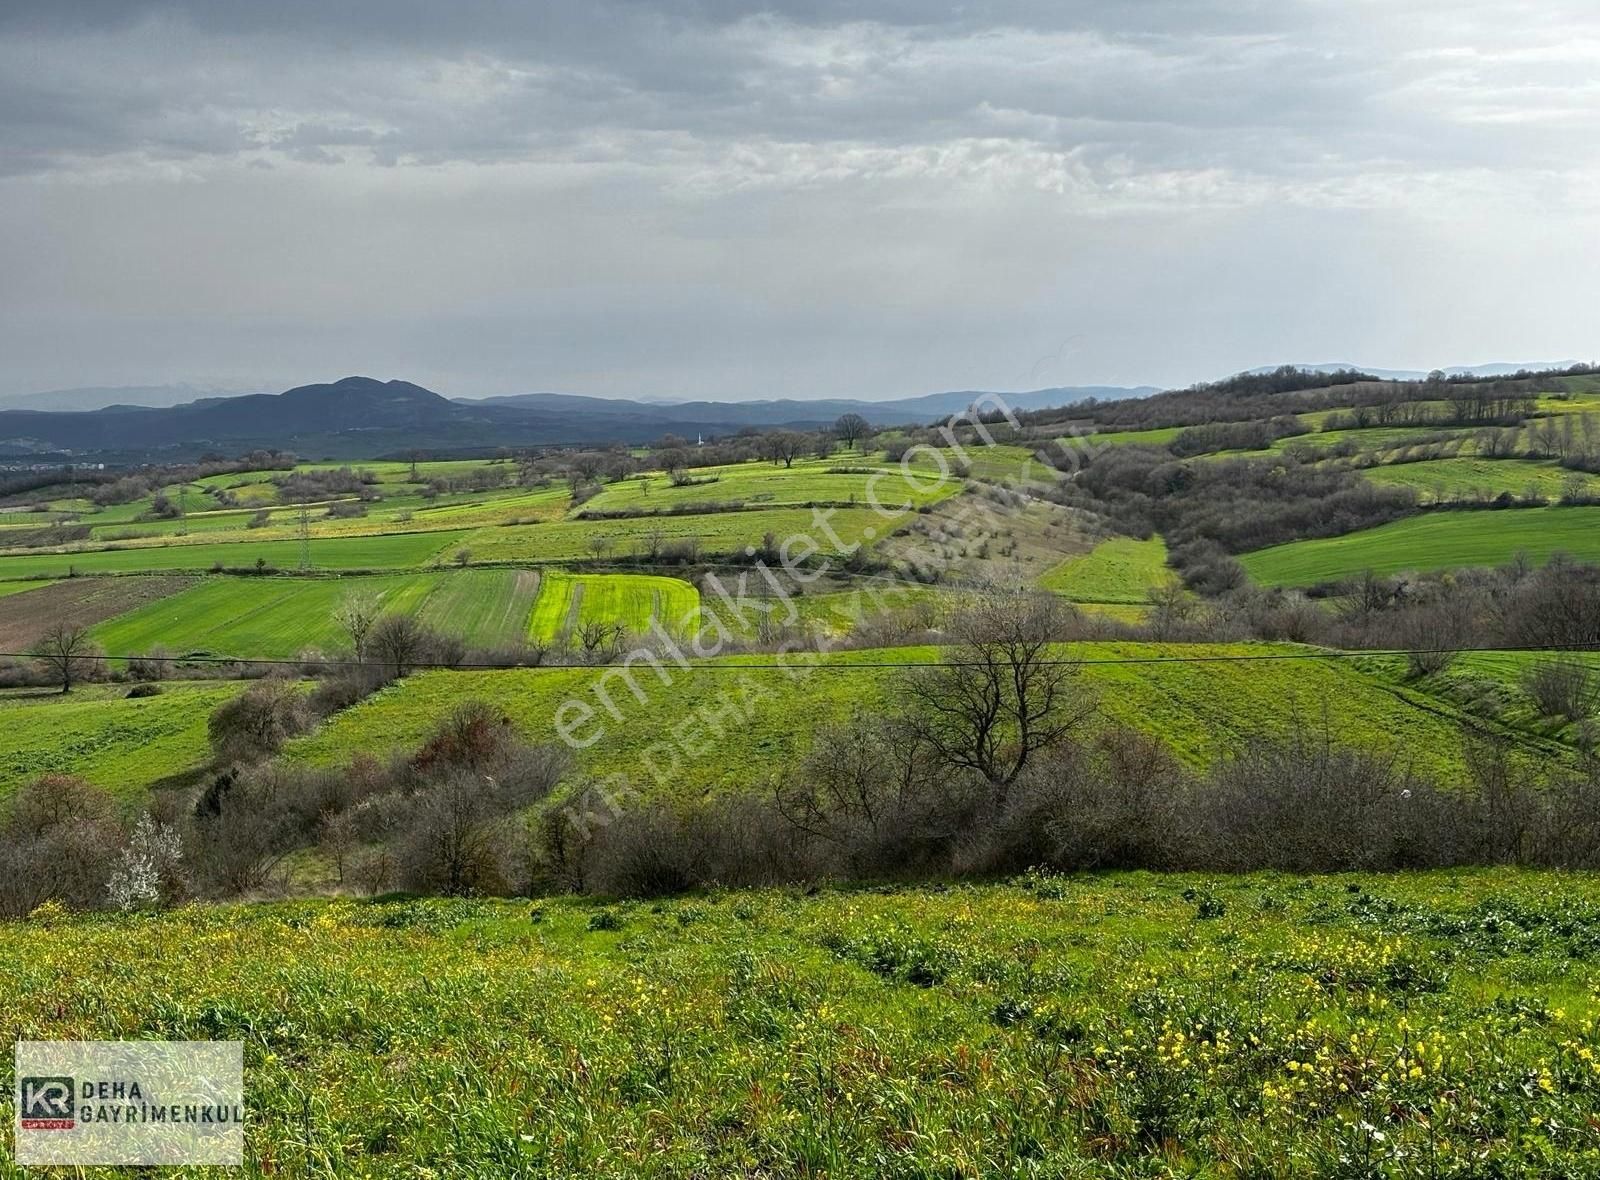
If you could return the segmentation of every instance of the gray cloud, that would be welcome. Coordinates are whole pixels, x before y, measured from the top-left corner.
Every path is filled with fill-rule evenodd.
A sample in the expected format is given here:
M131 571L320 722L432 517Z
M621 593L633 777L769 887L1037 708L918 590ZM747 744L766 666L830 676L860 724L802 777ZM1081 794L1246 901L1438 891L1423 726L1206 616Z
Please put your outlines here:
M1039 380L1184 380L1290 356L1411 364L1473 360L1481 346L1510 357L1595 351L1569 309L1596 286L1565 260L1595 243L1597 176L1590 146L1600 119L1600 14L1577 0L1537 5L1224 0L933 5L907 2L660 3L202 2L160 4L15 0L0 9L0 328L10 386L183 378L196 374L325 376L324 367L425 371L467 393L545 387L722 394L896 392L953 384L1027 384L1040 355L1064 358ZM1470 258L1508 268L1537 294L1501 311L1497 338L1464 326L1473 298L1432 288Z

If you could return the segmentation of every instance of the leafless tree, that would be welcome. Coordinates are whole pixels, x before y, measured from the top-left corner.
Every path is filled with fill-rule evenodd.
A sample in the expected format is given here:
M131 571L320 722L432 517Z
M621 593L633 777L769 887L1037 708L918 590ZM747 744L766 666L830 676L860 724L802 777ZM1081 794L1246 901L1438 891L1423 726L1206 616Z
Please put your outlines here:
M862 415L852 412L840 416L833 425L833 434L850 449L855 449L858 442L870 436L872 432L870 424Z
M387 664L395 677L402 677L423 654L428 640L427 630L412 617L403 615L388 615L378 620L372 627L367 640L367 649L374 658Z
M334 613L334 620L350 639L354 656L358 662L364 659L369 635L380 616L381 606L377 596L366 592L347 593Z
M61 693L68 693L75 682L86 678L91 673L98 650L91 641L88 628L68 622L57 622L49 627L33 646L30 652L61 685Z
M794 431L774 431L765 436L763 440L763 449L766 455L775 465L781 462L786 469L790 468L795 460L805 453L811 440L805 434Z
M905 682L908 733L948 766L977 773L996 791L1003 806L1006 791L1036 753L1058 745L1089 719L1096 705L1077 685L1078 668L1053 644L1067 631L1067 607L1057 596L1020 590L998 590L983 595L954 615L950 631L956 642L940 667L913 672Z

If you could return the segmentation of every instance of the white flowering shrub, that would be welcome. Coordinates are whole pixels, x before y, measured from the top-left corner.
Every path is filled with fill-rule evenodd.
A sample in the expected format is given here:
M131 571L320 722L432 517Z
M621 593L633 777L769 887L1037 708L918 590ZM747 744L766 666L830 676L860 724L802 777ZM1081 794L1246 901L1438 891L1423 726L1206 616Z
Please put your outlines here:
M146 813L141 816L110 877L107 888L111 904L119 910L128 911L160 905L162 898L162 882L176 873L182 857L180 837L174 827L157 823Z

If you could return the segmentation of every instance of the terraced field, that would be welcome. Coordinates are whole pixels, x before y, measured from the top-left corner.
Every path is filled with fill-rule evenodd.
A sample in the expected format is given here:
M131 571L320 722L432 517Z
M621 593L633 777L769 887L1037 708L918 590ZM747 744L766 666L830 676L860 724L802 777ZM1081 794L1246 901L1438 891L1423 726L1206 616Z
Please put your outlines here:
M291 744L292 757L316 763L341 765L356 750L383 751L413 749L462 699L483 699L504 710L532 740L556 740L555 713L567 700L587 702L595 715L567 730L585 745L578 754L581 767L596 774L619 774L652 789L658 774L669 791L691 793L707 789L752 789L793 767L821 726L893 699L899 662L938 659L938 649L909 647L841 652L821 658L813 672L803 661L784 669L735 669L773 662L773 656L727 656L712 669L669 668L670 685L644 663L629 673L647 699L638 703L620 669L526 669L491 673L433 672L417 675L335 717L322 731ZM1192 765L1206 765L1231 743L1251 734L1282 733L1292 726L1320 727L1324 718L1344 742L1412 757L1420 770L1460 775L1463 728L1485 726L1443 701L1407 694L1342 660L1179 662L1172 657L1232 656L1303 650L1284 646L1096 643L1065 648L1085 660L1082 689L1097 696L1101 715L1157 735ZM603 683L625 716L617 722L596 703L595 685ZM1516 737L1527 749L1560 754L1561 747Z
M1449 511L1428 513L1338 537L1293 542L1242 555L1239 560L1252 579L1267 586L1310 586L1356 577L1368 570L1383 574L1505 564L1520 553L1539 564L1560 552L1591 563L1600 559L1600 507L1551 507L1492 511Z
M869 508L821 510L794 508L774 508L761 510L617 520L566 520L538 525L485 528L467 534L459 543L470 550L474 562L567 562L595 557L597 538L604 547L599 553L613 557L642 557L651 544L665 545L693 539L704 555L736 555L761 544L768 532L779 542L793 536L810 536L822 554L833 554L851 546L883 536L905 517L886 518ZM825 512L825 523L819 526L813 511Z
M574 574L558 571L546 572L526 628L529 636L537 641L555 642L567 640L582 624L593 622L618 624L633 634L644 634L654 618L671 635L695 629L700 595L692 584L677 578L648 575L618 574Z
M937 488L930 480L908 481L894 468L871 456L842 455L823 461L797 462L791 470L763 462L694 469L688 473L693 482L676 487L659 471L605 485L601 492L583 505L579 512L656 511L679 506L732 501L777 507L821 503L869 505L869 495L886 508L907 508L936 501L958 490L954 479ZM880 475L834 470L847 467L880 467Z
M291 570L299 568L301 548L297 540L242 540L231 543L136 545L61 553L32 553L21 555L0 555L0 580L39 576L64 577L71 572L86 573L155 572L159 571L204 572L216 566L248 568L261 561L272 569ZM312 536L309 547L312 568L338 570L415 568L449 556L469 534L459 531L434 531L359 537Z
M1488 500L1505 492L1518 498L1531 494L1553 501L1560 498L1571 479L1590 497L1600 491L1600 477L1573 472L1552 461L1463 457L1386 465L1363 469L1362 474L1372 482L1414 488L1425 501L1435 502L1466 499Z
M81 776L132 802L160 780L194 770L208 759L207 719L213 709L245 688L242 683L183 682L165 685L160 696L127 700L125 685L80 685L67 697L36 690L0 692L0 798L44 773L61 773Z
M212 577L185 591L98 625L93 636L105 651L119 655L147 653L159 646L174 655L197 653L254 658L291 658L310 648L333 654L349 645L334 617L345 596L361 593L376 598L386 612L414 615L442 632L461 636L470 645L484 647L521 642L538 585L538 574L531 571L470 569L387 576L334 578L278 578Z
M1076 602L1116 604L1144 603L1150 591L1176 576L1166 567L1167 551L1163 540L1157 535L1146 540L1118 537L1102 541L1089 552L1068 558L1039 579L1040 585Z

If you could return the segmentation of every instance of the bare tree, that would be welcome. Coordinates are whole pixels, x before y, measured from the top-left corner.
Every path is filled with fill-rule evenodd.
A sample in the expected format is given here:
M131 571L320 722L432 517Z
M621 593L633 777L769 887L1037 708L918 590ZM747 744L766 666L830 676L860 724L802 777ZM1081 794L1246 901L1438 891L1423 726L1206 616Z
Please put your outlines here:
M80 625L67 622L57 622L49 627L33 646L30 653L48 670L54 679L60 682L62 694L69 693L74 682L87 678L94 666L94 658L98 653L96 646L91 642L88 629Z
M355 659L359 662L365 658L368 637L380 614L380 601L377 596L366 592L351 592L344 597L334 614L334 620L350 638Z
M387 664L396 677L403 677L425 651L429 637L427 630L412 617L403 615L387 615L373 625L367 640L367 649L375 659Z
M1057 746L1092 716L1095 702L1075 687L1079 669L1052 646L1067 628L1067 607L1056 595L1010 590L989 593L961 610L952 620L951 633L956 640L940 667L915 672L907 678L905 692L911 706L906 718L911 736L931 749L940 761L953 768L975 772L997 790L1002 806L1007 791L1035 753Z
M852 412L840 416L833 425L833 434L850 449L855 449L858 443L871 435L872 431L870 424L862 415Z
M790 468L795 460L805 453L811 441L805 434L794 431L774 431L765 436L763 440L763 449L766 455L775 465L781 462L786 469Z

